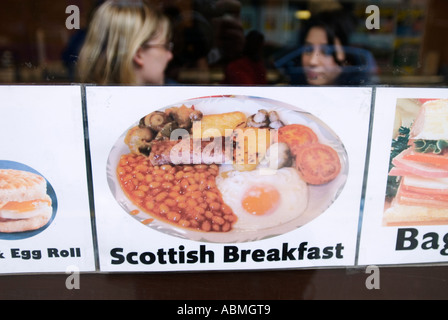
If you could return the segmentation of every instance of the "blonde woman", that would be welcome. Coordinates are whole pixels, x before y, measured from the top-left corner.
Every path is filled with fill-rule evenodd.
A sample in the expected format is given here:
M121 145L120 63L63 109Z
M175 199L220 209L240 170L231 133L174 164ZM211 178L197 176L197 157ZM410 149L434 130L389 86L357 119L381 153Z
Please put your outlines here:
M149 7L144 0L133 1L129 0L108 0L100 6L93 16L86 39L78 59L78 75L81 82L104 84L144 85L149 84L164 85L164 72L168 63L173 57L169 40L170 32L170 24L168 18Z

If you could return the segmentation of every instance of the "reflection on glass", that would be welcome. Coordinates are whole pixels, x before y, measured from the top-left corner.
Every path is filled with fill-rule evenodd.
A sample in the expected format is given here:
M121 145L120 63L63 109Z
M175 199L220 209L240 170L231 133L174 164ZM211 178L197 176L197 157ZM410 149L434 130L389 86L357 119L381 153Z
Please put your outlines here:
M306 25L328 8L328 1L285 0L279 1L220 0L212 1L196 0L178 1L147 0L161 9L170 19L172 27L173 57L167 68L165 85L201 84L264 85L321 85L326 83L298 80L298 74L307 71L297 69L303 67L303 61L298 61L305 52L310 55L314 46L310 43L302 42L301 35L305 33ZM398 1L380 4L379 29L367 29L366 24L366 3L359 1L333 1L332 8L350 16L350 29L346 40L337 35L347 58L339 64L341 73L355 78L343 81L349 85L361 85L380 84L438 86L446 84L448 60L444 50L446 23L448 19L448 2L441 0ZM93 12L105 0L74 0L69 3L78 7L80 15L80 29L68 29L65 24L67 3L55 3L45 0L37 2L30 0L17 1L5 0L5 9L0 14L4 26L0 38L0 83L70 83L76 81L74 73L78 64L79 49L83 43ZM241 71L226 75L228 65L246 57L247 36L253 31L263 35L263 46L258 51L259 59L256 63L264 67L264 82L245 80ZM320 54L327 57L336 56L338 45L332 41L320 44ZM333 84L340 85L341 79L333 77ZM317 72L308 72L312 77Z

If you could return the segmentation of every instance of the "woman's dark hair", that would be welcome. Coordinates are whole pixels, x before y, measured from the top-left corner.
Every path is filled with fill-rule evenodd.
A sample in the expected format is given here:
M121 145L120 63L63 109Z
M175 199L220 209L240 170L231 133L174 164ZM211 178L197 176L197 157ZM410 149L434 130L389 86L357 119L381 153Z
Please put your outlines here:
M315 27L319 27L325 30L327 37L328 43L330 46L334 46L336 37L341 42L342 47L348 46L351 33L355 26L355 18L348 12L344 10L333 10L331 11L323 11L313 16L308 20L306 20L301 31L299 42L300 46L303 46L306 38L310 30ZM334 51L333 52L333 57L338 64L342 64L344 62L338 60Z
M356 26L357 21L354 15L349 11L342 9L340 10L323 11L314 15L308 20L305 21L301 29L301 33L299 39L299 48L293 60L289 62L283 63L290 78L292 83L297 84L307 84L307 82L301 64L301 56L306 49L305 45L305 40L310 30L315 27L319 27L325 30L327 38L329 49L336 63L343 67L342 73L336 81L337 85L366 85L372 83L373 79L372 76L376 71L376 64L371 53L367 50L350 46L350 37ZM343 48L345 57L343 61L338 60L334 47L336 38L339 40Z
M285 73L291 84L300 85L308 85L302 64L302 55L309 49L305 42L307 36L310 30L315 27L322 28L325 32L328 44L327 53L332 55L334 59L342 68L342 72L336 81L334 85L368 85L375 82L376 64L374 57L369 51L358 47L354 47L350 46L350 42L351 34L357 26L357 18L348 10L340 9L342 10L323 11L314 15L301 26L298 47L287 53L276 61L275 65ZM339 40L344 51L344 60L340 61L337 57L334 47L336 38Z

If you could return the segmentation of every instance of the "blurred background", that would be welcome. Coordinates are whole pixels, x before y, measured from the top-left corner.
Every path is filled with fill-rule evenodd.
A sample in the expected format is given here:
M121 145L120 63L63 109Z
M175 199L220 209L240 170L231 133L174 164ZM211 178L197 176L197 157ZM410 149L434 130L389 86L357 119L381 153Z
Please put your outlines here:
M375 83L401 86L445 86L448 82L448 0L399 0L377 1L352 0L348 1L318 0L152 0L171 18L173 27L174 57L167 70L168 84L187 85L210 85L233 84L226 76L226 66L245 52L244 45L249 34L255 32L262 35L263 42L257 50L261 62L266 71L265 82L252 84L279 85L295 85L293 71L288 63L289 56L299 45L299 35L304 22L319 11L336 8L347 10L355 17L355 24L350 36L350 47L366 49L372 54L376 64ZM77 55L92 13L101 0L2 0L3 7L0 13L0 84L30 83L35 84L56 84L77 82L74 73ZM380 11L380 28L369 30L366 26L366 7L371 4L377 5ZM80 29L67 29L65 20L71 15L65 12L68 5L77 5L80 13Z

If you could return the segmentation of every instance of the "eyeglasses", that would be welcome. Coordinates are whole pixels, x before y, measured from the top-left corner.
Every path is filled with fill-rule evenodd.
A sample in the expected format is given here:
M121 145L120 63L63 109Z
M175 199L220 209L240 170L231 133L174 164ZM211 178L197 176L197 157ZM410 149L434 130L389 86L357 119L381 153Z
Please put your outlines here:
M174 46L173 42L167 42L169 43L159 44L153 44L145 43L141 46L144 48L162 48L168 51L172 51Z
M318 52L319 52L326 56L330 56L334 54L335 50L334 46L330 45L320 45L315 47L315 46L308 44L306 44L302 49L303 54L307 55L311 55L317 47Z

